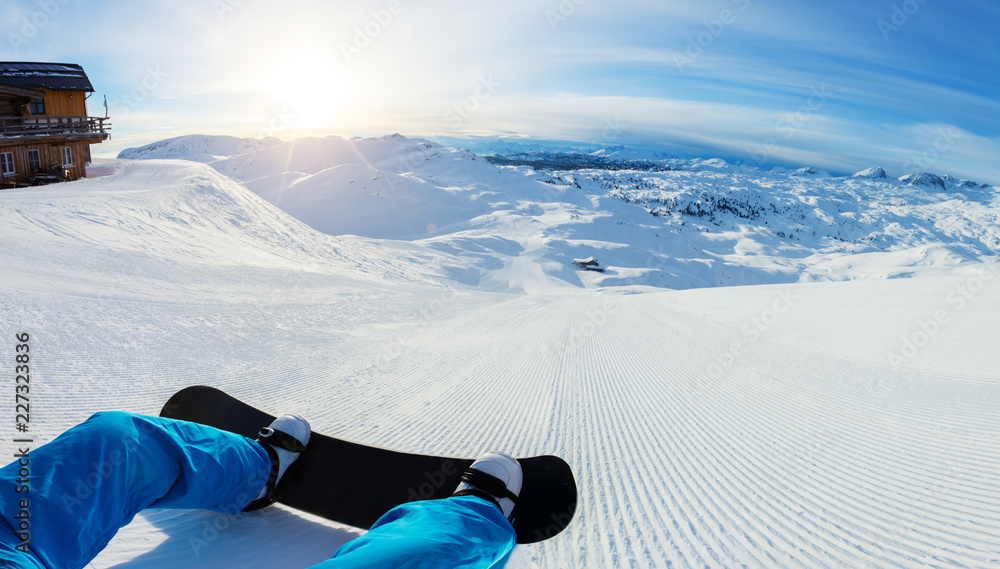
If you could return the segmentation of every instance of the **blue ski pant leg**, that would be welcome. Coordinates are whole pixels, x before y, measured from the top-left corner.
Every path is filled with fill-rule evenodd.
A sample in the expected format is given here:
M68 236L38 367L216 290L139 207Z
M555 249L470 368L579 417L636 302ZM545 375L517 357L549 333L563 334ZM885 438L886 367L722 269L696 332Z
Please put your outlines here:
M495 505L473 496L463 496L437 500L412 502L392 509L376 522L367 533L343 545L329 560L310 569L351 569L392 567L402 569L488 569L506 556L515 545L516 535L512 526Z
M147 507L208 509L231 514L238 513L265 485L271 466L266 451L257 443L244 437L190 422L118 412L99 413L50 442L0 470L0 565L36 569L74 569L84 567L106 546L121 526L127 525L137 513ZM13 550L27 538L30 554ZM22 468L30 472L25 483L17 480L24 480Z

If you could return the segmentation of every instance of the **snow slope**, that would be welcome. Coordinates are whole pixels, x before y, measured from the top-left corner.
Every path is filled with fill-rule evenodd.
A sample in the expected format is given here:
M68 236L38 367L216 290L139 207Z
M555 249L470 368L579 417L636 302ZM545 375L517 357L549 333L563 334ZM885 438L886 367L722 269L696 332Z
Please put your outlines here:
M519 199L524 185L498 188L515 199L443 235L396 241L318 233L210 167L189 161L108 162L105 176L66 184L0 192L0 301L6 338L27 330L33 339L32 434L43 442L100 409L156 413L170 393L193 383L217 386L265 409L305 414L317 431L401 450L472 455L493 447L524 455L555 452L572 463L581 490L579 515L567 532L547 543L516 548L507 567L988 567L1000 565L1000 358L994 348L1000 301L996 266L967 257L922 278L668 290L634 286L602 287L599 276L552 267L556 252L577 252L582 233L611 236L615 217L648 210L614 197L572 192L566 179L550 202ZM92 567L304 567L320 561L360 531L277 507L232 518L204 512L149 511L124 528ZM539 174L513 169L495 175L537 186ZM465 272L457 261L476 255L479 264ZM977 252L979 235L957 244ZM613 251L610 239L592 245ZM452 186L441 176L435 191Z
M188 135L168 139L147 145L140 148L129 148L120 152L119 158L126 159L181 159L202 162L213 162L226 157L262 150L281 142L275 138L260 139L252 138L242 138L224 135L207 136L203 135Z
M493 168L468 152L447 150L427 143L415 143L398 136L350 141L336 137L298 139L263 151L238 156L212 164L218 170L241 181L244 185L268 201L320 231L333 234L352 234L383 238L407 238L437 233L438 228L465 221L489 211L489 206L483 199L483 193L492 191L474 183L458 188L434 183L434 176L414 176L409 170L420 163L435 158L438 174L447 176L451 161L463 162L463 173L473 176L495 173Z
M454 258L443 276L480 290L524 291L521 274L545 276L541 281L556 287L651 286L674 289L718 286L939 275L970 271L1000 250L997 189L967 181L947 180L927 173L899 180L888 179L878 167L848 178L835 178L817 169L766 172L717 160L658 159L654 156L634 156L617 147L586 155L543 152L509 155L502 164L531 164L544 170L515 165L498 167L466 151L449 149L427 141L396 136L348 140L337 137L298 139L210 163L266 200L323 233L406 240ZM572 259L594 256L606 271L583 274L573 268ZM163 151L160 142L131 155ZM206 136L202 146L219 146Z

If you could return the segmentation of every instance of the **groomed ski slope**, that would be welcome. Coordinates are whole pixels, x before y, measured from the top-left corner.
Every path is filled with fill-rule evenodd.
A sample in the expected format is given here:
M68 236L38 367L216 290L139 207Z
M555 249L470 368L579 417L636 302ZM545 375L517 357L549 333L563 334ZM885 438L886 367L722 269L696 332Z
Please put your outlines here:
M317 431L406 451L470 455L495 447L520 455L558 453L573 465L581 491L578 516L566 533L545 543L516 548L507 567L996 567L1000 562L1000 357L995 348L1000 310L1000 282L988 264L943 277L659 291L629 287L592 289L553 286L551 278L511 264L525 294L487 292L441 279L446 259L412 243L320 235L206 166L176 161L125 162L104 165L106 176L72 183L0 193L0 301L9 355L17 332L32 334L32 436L45 441L94 412L113 408L154 414L171 393L190 384L214 385L267 410L303 413ZM278 507L236 517L204 512L151 511L137 517L93 564L95 568L305 567L322 560L359 532ZM13 430L0 434L11 452Z

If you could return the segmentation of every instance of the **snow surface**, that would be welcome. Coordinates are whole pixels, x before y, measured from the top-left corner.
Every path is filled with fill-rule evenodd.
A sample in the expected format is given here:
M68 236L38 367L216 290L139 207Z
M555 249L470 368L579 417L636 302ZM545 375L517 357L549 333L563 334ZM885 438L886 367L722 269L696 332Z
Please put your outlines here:
M191 160L201 162L213 162L222 158L263 149L282 142L276 138L257 139L253 138L242 138L224 135L209 136L201 135L188 135L168 139L147 145L140 148L129 148L120 152L119 158L126 159L133 159L137 158L148 159L158 158Z
M478 289L519 292L528 286L562 287L649 286L678 289L733 285L945 275L955 270L969 274L1000 249L997 189L963 181L941 180L941 187L863 176L837 179L811 167L789 172L764 172L715 160L623 161L593 153L582 163L601 158L609 169L535 170L519 166L498 168L468 151L446 148L427 141L396 136L349 140L337 137L299 139L209 163L213 167L311 227L328 234L403 240L446 255L443 276ZM571 267L573 258L597 257L608 269L602 274L582 275ZM129 153L131 157L159 156L178 143L166 141ZM200 137L198 156L211 155L218 137ZM558 163L562 154L538 152L546 164ZM579 167L582 154L565 162ZM629 169L633 163L660 170Z
M271 411L302 413L319 432L406 451L469 455L496 448L520 455L557 453L572 464L581 490L578 516L565 533L545 543L515 548L507 567L994 567L1000 565L1000 358L995 348L1000 302L996 263L996 189L947 181L943 192L889 180L805 177L751 170L714 161L675 162L671 171L585 170L539 172L522 167L496 167L471 154L401 137L308 139L273 145L207 164L176 160L120 160L99 164L101 176L70 183L0 192L0 299L6 336L31 333L33 435L42 442L102 409L155 413L170 394L191 383L213 385ZM304 567L321 561L360 531L279 507L233 517L198 511L148 511L122 530L92 567ZM571 260L591 256L609 269L603 274L573 268ZM205 136L196 153L220 157Z

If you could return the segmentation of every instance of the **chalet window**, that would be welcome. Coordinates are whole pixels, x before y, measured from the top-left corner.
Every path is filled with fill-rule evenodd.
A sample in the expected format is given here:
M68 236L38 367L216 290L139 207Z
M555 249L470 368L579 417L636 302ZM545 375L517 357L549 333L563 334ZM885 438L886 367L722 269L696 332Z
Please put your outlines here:
M30 107L30 113L33 115L45 115L45 110L44 101L34 101L36 102L31 102Z
M72 149L69 147L62 147L63 167L69 167L74 165L73 162Z
M28 163L29 171L33 173L41 171L41 165L40 150L28 150Z
M12 176L16 175L13 152L4 152L0 154L0 170L3 176Z

